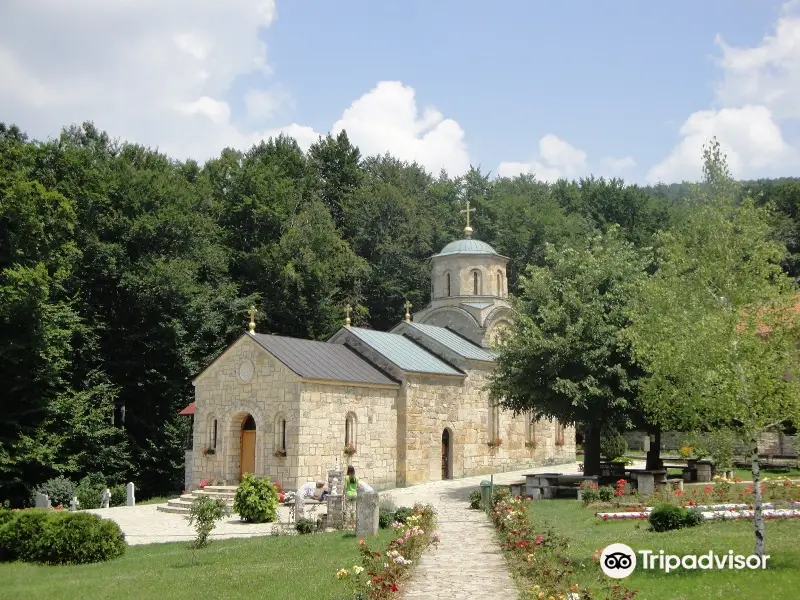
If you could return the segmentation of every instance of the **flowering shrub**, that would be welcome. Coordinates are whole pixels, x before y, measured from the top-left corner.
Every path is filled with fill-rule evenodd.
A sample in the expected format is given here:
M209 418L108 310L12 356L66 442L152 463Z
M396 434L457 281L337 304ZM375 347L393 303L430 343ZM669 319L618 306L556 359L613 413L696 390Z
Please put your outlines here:
M416 504L413 509L413 513L407 517L404 523L394 521L392 525L396 538L391 540L384 552L374 551L363 539L359 541L361 560L361 565L354 565L350 568L339 569L335 574L336 578L349 587L352 599L361 600L381 600L394 597L395 593L399 591L399 583L409 575L411 567L429 545L438 543L438 536L433 533L436 521L436 511L429 505Z
M202 451L203 456L215 455L215 449L213 448L204 448Z
M588 480L583 480L580 485L579 488L581 492L581 496L584 506L586 506L599 500L599 490L598 486L595 482Z
M347 456L352 456L356 454L356 448L354 444L352 443L348 443L350 444L345 445L343 449L343 453Z
M502 445L503 441L500 437L497 438L486 443L490 448L494 448L499 447Z
M525 447L534 449L538 446L537 445L536 441L526 441L525 443Z
M279 458L286 457L287 455L286 451L283 449L276 449L274 453L274 456Z
M680 448L679 453L682 458L688 458L692 455L693 451L693 448L687 445L685 445Z
M612 598L616 600L630 600L636 593L622 586L614 585L612 590L597 566L598 586L583 587L576 583L573 574L575 566L567 554L568 540L554 532L551 528L535 523L532 518L531 501L520 497L512 497L506 489L500 489L494 493L491 518L501 540L501 546L512 569L524 581L534 584L530 590L530 597L545 600L552 598L590 600L601 598ZM582 489L591 493L597 491L597 486L586 482Z

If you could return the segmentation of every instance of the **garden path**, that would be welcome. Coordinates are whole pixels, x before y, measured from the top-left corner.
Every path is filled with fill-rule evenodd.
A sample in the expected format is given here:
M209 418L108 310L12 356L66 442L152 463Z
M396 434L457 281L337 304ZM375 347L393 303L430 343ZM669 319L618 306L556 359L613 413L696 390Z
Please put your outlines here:
M517 597L519 592L512 579L487 515L482 511L469 509L468 493L477 488L482 480L489 480L489 475L455 480L432 482L389 492L398 505L411 505L415 502L425 502L433 505L438 511L438 532L441 540L438 549L430 549L420 559L405 590L403 600L422 599L434 599L463 600L476 598L506 600ZM533 468L494 475L495 484L507 484L521 480L524 473L556 471L566 473L579 472L577 463L562 465Z

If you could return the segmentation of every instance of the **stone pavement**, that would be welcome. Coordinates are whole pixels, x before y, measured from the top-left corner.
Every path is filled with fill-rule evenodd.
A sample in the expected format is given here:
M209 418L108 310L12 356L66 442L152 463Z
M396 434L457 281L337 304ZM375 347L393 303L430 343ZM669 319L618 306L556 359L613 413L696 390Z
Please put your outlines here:
M193 540L197 536L185 515L156 511L157 504L151 505L126 506L86 511L117 522L124 534L129 545L135 545ZM211 539L228 539L270 535L275 524L249 524L241 522L235 515L218 523L210 536ZM279 511L279 520L285 522L289 520L290 508L280 506Z
M511 577L488 517L483 511L469 509L468 495L471 491L479 488L480 481L489 479L488 475L455 480L434 482L388 492L398 505L411 505L415 502L426 502L434 505L438 513L438 532L441 540L438 549L429 549L421 558L413 573L403 596L404 600L423 599L471 600L477 597L485 599L511 600L518 597L519 592ZM563 465L542 467L494 475L495 484L506 484L522 480L525 473L558 471L564 473L578 472L577 463Z

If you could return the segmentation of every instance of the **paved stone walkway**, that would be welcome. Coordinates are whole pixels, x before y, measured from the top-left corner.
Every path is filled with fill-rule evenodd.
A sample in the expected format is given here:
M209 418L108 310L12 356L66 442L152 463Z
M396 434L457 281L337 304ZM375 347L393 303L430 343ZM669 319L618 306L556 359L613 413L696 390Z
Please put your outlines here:
M398 505L410 505L416 502L426 502L434 505L438 512L438 531L441 540L438 549L430 549L422 557L405 589L404 600L423 599L471 600L477 597L489 600L512 600L518 597L519 592L511 577L488 517L484 512L469 509L468 495L471 491L479 488L480 480L489 480L489 475L456 480L433 482L389 492ZM566 473L577 472L577 463L565 465L551 466L498 474L493 477L496 484L506 484L522 480L524 473L556 471Z

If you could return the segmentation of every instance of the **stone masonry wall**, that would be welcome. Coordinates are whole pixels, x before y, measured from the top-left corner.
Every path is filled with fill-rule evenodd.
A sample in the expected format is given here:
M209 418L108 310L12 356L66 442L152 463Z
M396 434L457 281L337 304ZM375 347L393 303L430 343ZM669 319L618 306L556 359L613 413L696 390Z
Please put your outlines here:
M352 386L344 384L303 383L301 398L301 426L298 450L300 454L298 472L298 480L300 484L313 480L324 480L328 471L338 464L344 469L351 464L355 467L357 476L377 490L381 490L394 487L397 459L397 412L395 406L398 389ZM354 417L353 435L357 453L350 458L343 453L345 443L345 424L348 414Z
M539 422L535 428L536 448L526 447L528 424L525 416L512 417L511 413L500 411L499 428L502 445L496 448L488 446L491 436L489 431L490 415L488 393L483 389L488 371L471 370L461 386L461 380L418 375L408 377L398 399L398 439L406 439L405 448L399 448L397 487L442 479L442 435L445 428L450 429L451 451L451 476L455 478L513 470L540 465L573 462L575 455L575 441L574 428L566 428L564 432L564 445L556 445L555 424L551 422Z
M195 381L196 412L194 417L192 483L197 487L202 479L215 479L234 484L238 482L240 474L241 427L248 414L252 415L256 424L256 442L255 475L269 475L271 479L291 490L297 483L297 468L300 463L298 452L300 405L300 379L247 335L236 342ZM278 441L278 423L280 419L286 419L286 457L280 458L274 456ZM218 424L217 447L214 455L203 456L203 449L211 445L211 424L215 418ZM248 359L254 366L252 378L245 383L239 377L239 365Z

